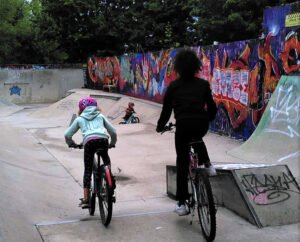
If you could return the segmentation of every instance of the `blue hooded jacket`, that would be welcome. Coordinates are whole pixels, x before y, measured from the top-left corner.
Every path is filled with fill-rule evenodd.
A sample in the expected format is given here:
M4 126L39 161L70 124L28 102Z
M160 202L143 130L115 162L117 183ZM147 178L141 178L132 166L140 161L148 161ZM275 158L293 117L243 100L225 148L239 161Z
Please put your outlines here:
M69 146L75 143L72 138L72 137L80 128L82 133L83 139L83 144L84 146L89 138L100 138L111 139L110 145L115 145L117 140L116 130L104 115L100 113L97 107L91 106L85 108L83 112L73 121L70 127L66 130L64 134L66 142Z

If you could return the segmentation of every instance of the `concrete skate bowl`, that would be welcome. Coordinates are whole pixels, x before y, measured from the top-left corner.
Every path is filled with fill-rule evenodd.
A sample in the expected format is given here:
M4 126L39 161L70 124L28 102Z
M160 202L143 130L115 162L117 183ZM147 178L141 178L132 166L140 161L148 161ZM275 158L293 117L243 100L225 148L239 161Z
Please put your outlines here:
M78 110L78 101L82 98L87 96L91 96L95 97L103 113L110 109L112 105L116 102L114 99L104 98L101 97L100 92L87 89L75 89L68 92L66 97L44 108L38 110L28 115L33 118L46 119L66 120L66 122L69 122L74 114L77 114Z
M248 161L252 163L256 163L273 164L277 165L286 164L299 183L299 174L300 168L299 164L300 148L300 77L298 76L282 76L256 129L250 138L241 146L228 152L231 155Z
M0 98L0 117L3 117L8 116L23 109L24 109L24 108L13 103L3 98Z
M122 121L122 117L124 117L126 108L128 107L128 103L130 102L134 102L135 106L134 107L137 117L139 118L141 123L148 124L156 125L159 116L161 111L161 104L158 104L153 102L121 95L123 96L119 96L120 98L110 110L106 113L107 117L111 120L113 124L119 124L120 121Z
M66 120L70 121L73 115L73 114L77 114L78 108L78 101L83 97L88 96L92 97L96 99L99 107L104 115L115 125L120 123L124 115L129 102L135 102L135 110L139 118L141 123L156 124L158 118L161 110L161 105L151 102L142 100L135 98L122 95L118 94L113 94L105 92L88 89L74 89L69 91L69 95L59 101L52 104L47 107L38 110L28 115L34 118L51 119L53 118L57 120Z

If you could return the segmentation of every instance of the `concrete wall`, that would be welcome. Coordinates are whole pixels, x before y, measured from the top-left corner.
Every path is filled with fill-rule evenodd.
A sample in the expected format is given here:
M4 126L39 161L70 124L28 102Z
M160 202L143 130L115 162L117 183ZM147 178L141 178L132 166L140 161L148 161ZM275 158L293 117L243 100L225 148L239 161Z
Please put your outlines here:
M80 69L50 69L40 70L28 69L20 70L16 69L6 70L0 70L0 97L5 99L13 103L17 104L40 103L56 102L65 96L66 92L71 89L80 88L84 86L84 76L83 70L79 68Z

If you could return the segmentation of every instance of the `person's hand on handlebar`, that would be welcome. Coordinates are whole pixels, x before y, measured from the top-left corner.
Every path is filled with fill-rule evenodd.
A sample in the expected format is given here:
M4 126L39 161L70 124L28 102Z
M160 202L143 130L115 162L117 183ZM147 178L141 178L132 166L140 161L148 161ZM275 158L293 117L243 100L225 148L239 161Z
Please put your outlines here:
M167 131L171 131L175 125L175 123L174 125L171 121L168 125L164 125L166 126L162 129L158 129L158 126L156 130L156 131L161 133L162 134Z
M83 148L83 144L78 144L74 143L72 144L71 145L70 143L69 148L82 149Z
M165 129L158 126L156 128L156 132L160 133Z

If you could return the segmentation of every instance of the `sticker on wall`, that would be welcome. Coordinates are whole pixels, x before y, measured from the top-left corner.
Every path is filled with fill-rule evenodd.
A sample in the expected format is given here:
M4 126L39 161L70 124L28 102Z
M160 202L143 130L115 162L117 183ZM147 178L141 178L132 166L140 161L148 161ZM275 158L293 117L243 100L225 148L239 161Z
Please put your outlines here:
M300 14L298 11L297 13L293 13L293 14L286 15L285 21L285 25L286 27L290 27L299 26L300 24Z

